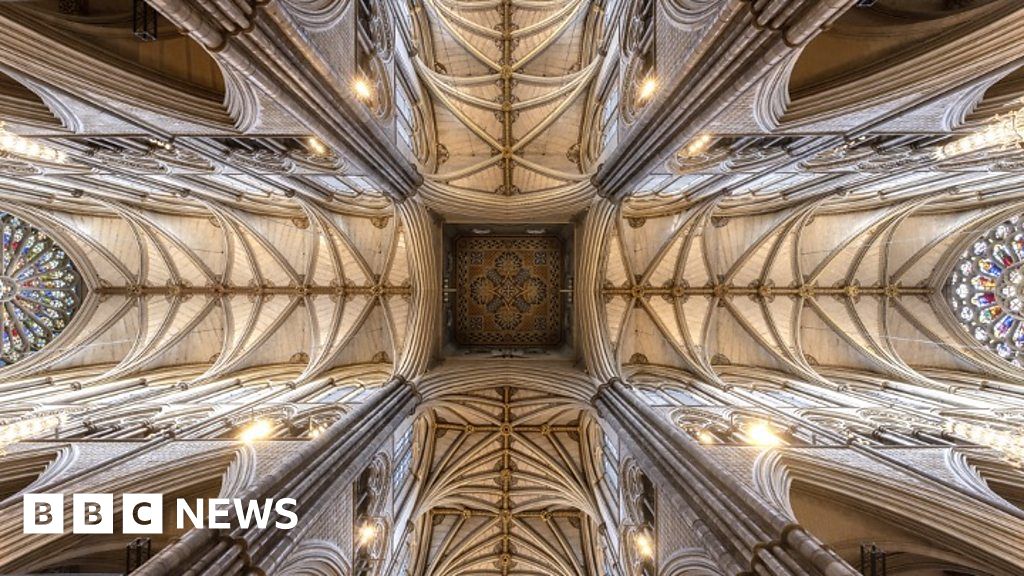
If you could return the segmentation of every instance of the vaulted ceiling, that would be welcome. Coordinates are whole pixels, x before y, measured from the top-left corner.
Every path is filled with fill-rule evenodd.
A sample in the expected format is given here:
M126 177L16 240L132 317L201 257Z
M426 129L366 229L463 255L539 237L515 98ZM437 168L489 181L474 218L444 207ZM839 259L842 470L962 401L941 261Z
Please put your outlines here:
M974 236L963 232L1020 210L1019 202L955 212L930 207L929 197L913 198L851 213L844 208L844 200L825 197L806 201L776 213L734 215L711 200L676 215L656 218L621 218L616 221L606 260L602 292L607 333L619 362L664 364L679 367L714 381L721 365L758 366L810 381L826 381L822 368L881 373L897 379L928 381L920 372L935 369L981 371L1016 380L1020 377L1012 367L977 347L955 319L943 293L954 263L949 256Z
M404 233L396 218L348 218L307 204L305 214L290 219L261 217L215 204L196 204L197 212L175 215L146 211L113 201L102 203L105 210L93 216L43 212L21 203L10 204L9 208L51 230L73 256L88 287L79 313L89 320L75 323L31 362L10 366L8 377L87 366L95 367L85 382L106 381L171 366L204 365L204 369L186 380L203 383L255 365L295 364L294 382L304 383L342 364L388 362L402 354L411 290Z
M530 217L530 208L539 205L569 213L583 208L592 196L588 181L594 167L584 165L579 149L592 139L590 120L593 108L601 106L594 91L594 81L602 71L604 60L596 51L601 38L600 12L588 1L559 2L545 1L524 3L508 1L478 2L427 0L412 15L414 45L417 51L411 62L432 103L437 145L443 148L443 160L425 173L426 183L423 194L428 204L448 213L475 215L487 207L511 221ZM514 209L507 203L514 197L518 206Z

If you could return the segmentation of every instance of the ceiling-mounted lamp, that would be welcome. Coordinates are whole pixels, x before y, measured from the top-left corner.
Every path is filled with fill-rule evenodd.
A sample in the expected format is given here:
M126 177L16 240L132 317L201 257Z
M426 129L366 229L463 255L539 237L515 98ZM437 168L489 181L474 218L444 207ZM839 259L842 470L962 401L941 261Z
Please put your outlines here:
M360 526L358 530L358 542L361 547L366 547L373 543L377 536L378 530L375 523L367 521Z
M248 444L258 440L262 440L270 437L273 432L273 426L267 419L257 419L244 428L237 439Z
M638 532L634 538L634 542L636 549L638 555L645 560L649 560L653 559L655 555L655 551L653 539L645 532Z
M329 154L329 150L325 144L318 138L314 136L310 136L306 141L307 146L311 153L317 156L325 156Z
M698 136L691 141L678 155L683 158L690 158L698 156L705 153L710 147L713 141L712 135L706 133Z
M782 443L781 439L775 432L770 424L763 421L759 421L748 426L744 431L744 435L750 444L757 446L768 448L778 446Z
M715 444L716 438L713 434L706 430L700 430L697 434L697 439L699 443L704 445Z

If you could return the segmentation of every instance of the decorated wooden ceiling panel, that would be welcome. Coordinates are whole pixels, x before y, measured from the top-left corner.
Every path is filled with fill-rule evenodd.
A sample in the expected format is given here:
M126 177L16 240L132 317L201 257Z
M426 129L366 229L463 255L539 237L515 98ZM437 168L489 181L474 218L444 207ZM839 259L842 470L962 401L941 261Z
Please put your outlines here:
M559 237L500 237L496 236L474 237L457 237L453 246L455 304L453 308L454 324L453 338L460 346L498 348L558 347L564 340L562 288L565 284L564 255L562 241Z

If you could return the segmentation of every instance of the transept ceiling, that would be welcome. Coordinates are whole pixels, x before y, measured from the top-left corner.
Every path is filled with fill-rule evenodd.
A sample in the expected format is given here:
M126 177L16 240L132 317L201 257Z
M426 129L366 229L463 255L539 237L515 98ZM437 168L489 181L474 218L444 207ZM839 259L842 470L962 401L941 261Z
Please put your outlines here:
M585 410L579 399L537 388L533 382L505 374L496 375L506 384L483 390L456 391L461 384L481 374L478 369L445 374L446 381L435 385L431 379L424 380L423 389L427 398L418 411L428 414L423 475L431 479L415 505L416 533L414 572L430 574L553 574L566 576L596 572L597 559L592 546L596 533L597 504L586 489Z

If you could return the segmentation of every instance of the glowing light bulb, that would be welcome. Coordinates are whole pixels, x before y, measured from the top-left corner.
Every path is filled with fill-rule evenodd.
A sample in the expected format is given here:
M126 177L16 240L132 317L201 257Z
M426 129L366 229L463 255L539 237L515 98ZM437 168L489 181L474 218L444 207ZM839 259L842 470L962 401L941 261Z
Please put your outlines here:
M243 430L239 436L240 441L247 443L268 438L273 433L273 427L269 421L263 419L259 419L251 423Z
M372 100L374 93L373 89L368 81L363 78L357 78L352 85L353 92L354 92L358 99L364 102L368 102Z
M658 83L655 77L647 77L642 83L639 88L637 96L639 101L645 102L653 96L658 87Z
M309 148L314 154L322 156L328 154L328 149L318 138L314 137L309 137L307 140L307 144Z
M18 135L8 132L2 122L0 122L0 150L5 152L38 160L50 162L63 162L66 156L63 152L54 149Z
M377 527L373 524L369 523L365 523L358 529L358 539L360 546L366 547L375 540L377 536Z
M654 547L652 539L645 533L640 533L635 536L635 544L637 552L642 558L649 559L653 559L654 555Z
M684 150L679 155L683 157L694 157L704 153L711 145L713 137L709 134L702 134L691 141Z
M745 434L751 444L763 447L773 447L781 444L781 440L772 429L770 425L764 422L758 422L751 425L746 429Z
M712 434L705 430L701 430L697 436L698 441L702 444L712 444L715 442L715 438Z

